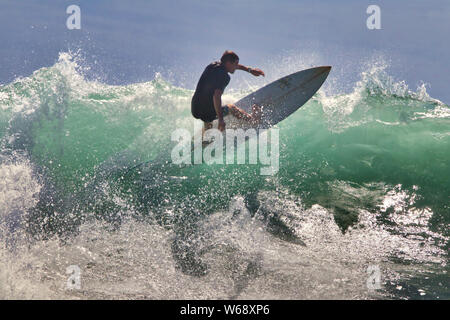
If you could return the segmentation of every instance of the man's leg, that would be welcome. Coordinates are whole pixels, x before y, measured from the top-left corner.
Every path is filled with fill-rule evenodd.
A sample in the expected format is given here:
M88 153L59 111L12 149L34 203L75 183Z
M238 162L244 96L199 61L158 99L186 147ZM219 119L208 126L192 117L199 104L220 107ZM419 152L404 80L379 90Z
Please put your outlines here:
M253 124L256 124L260 122L261 116L261 107L260 107L255 104L252 107L252 114L250 114L236 106L232 104L227 105L230 111L235 117L239 119L243 119Z
M211 122L209 122L203 121L204 124L202 130L202 145L204 146L208 144L210 142L208 141L203 140L204 138L205 132L213 127L213 123Z
M211 122L209 122L203 121L203 124L202 135L204 135L205 131L211 129L213 127L213 123Z

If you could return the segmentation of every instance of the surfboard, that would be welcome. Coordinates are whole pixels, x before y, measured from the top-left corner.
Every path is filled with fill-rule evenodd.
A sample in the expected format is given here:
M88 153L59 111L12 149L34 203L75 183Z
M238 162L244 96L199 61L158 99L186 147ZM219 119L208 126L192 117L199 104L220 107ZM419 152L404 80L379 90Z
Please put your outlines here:
M320 88L325 81L331 69L331 66L320 66L296 72L281 78L263 87L234 103L238 107L251 114L252 106L255 104L262 108L261 121L257 124L252 124L242 119L238 119L230 114L224 117L226 125L226 129L247 129L251 128L258 129L267 129L285 119L306 103ZM218 120L213 120L213 128L218 129ZM203 147L209 144L204 142ZM201 132L194 136L198 136Z

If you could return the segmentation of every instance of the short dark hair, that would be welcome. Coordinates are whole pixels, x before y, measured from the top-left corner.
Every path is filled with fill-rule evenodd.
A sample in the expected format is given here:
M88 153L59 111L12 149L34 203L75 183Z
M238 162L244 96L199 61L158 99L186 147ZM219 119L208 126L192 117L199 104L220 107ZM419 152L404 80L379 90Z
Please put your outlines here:
M234 61L239 60L239 58L237 54L230 50L226 50L223 54L221 58L221 62L224 63L228 61L231 62L236 62Z

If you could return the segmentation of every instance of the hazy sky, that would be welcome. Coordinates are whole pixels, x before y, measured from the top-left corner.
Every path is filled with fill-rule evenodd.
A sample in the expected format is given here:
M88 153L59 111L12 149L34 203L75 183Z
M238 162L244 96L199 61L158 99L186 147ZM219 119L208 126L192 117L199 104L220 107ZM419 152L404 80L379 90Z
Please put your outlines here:
M450 81L449 64L450 0L392 0L388 1L336 0L281 1L253 0L208 1L204 0L174 1L167 0L149 1L91 0L87 1L39 0L0 0L0 84L8 83L18 76L27 76L37 69L55 64L59 52L79 49L86 65L92 68L89 75L110 84L123 84L152 80L156 70L178 85L193 89L204 67L211 61L219 58L226 48L237 52L242 64L263 68L273 81L280 75L292 72L298 67L326 64L332 65L334 76L343 87L350 86L368 66L381 56L390 66L388 72L397 80L405 80L412 90L422 81L429 84L430 95L450 104L448 85ZM68 30L66 26L66 9L71 3L81 7L81 30ZM367 8L371 3L381 7L381 30L369 30L366 26ZM231 85L238 86L247 81L264 81L251 79L245 74L235 74Z

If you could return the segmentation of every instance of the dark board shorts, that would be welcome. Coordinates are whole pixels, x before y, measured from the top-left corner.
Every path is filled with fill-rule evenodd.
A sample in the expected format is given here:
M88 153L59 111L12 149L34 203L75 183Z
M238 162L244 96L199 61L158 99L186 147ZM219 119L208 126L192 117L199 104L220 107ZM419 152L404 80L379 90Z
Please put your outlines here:
M192 115L196 118L201 120L205 122L211 122L216 119L217 119L217 115L214 106L210 105L207 105L193 104L191 109ZM229 112L229 108L226 104L225 106L222 106L222 110L223 116L226 116Z

